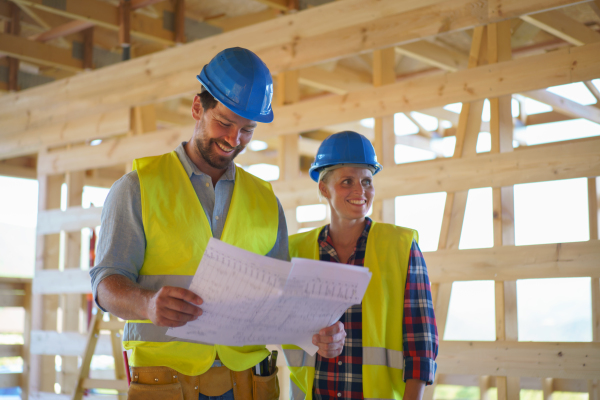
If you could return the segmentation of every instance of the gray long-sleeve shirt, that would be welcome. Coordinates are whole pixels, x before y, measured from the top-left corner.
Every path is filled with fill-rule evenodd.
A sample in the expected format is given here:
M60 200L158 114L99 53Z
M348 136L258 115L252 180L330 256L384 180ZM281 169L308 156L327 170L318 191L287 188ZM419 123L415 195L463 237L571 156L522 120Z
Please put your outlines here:
M138 281L139 272L144 262L146 243L142 218L140 184L137 171L132 171L113 184L103 207L101 218L101 228L96 257L96 266L90 269L94 297L97 303L97 288L99 283L108 276L116 274L125 276L134 282ZM214 187L210 176L201 172L186 154L183 141L175 151L191 182L209 222L213 236L220 240L228 213L235 183L235 165L233 161ZM266 256L289 261L287 226L281 205L277 199L279 210L279 222L276 243Z

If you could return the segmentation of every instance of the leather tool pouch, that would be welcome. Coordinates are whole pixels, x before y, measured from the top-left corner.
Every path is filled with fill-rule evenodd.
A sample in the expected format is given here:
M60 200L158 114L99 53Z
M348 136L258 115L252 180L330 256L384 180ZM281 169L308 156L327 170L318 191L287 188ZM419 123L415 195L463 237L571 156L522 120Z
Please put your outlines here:
M278 371L277 367L274 372L268 376L257 376L253 374L252 378L253 384L253 400L275 400L279 399L280 391L278 379L277 375Z
M173 374L173 370L166 367L133 367L133 378L128 391L128 400L184 400L183 390L177 376Z

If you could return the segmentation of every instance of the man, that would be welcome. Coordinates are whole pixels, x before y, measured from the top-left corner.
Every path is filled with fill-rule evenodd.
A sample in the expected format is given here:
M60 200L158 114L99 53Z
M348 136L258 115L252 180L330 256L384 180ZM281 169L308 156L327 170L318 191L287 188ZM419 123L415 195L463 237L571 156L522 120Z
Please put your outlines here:
M168 327L181 326L202 316L202 298L187 289L211 236L249 251L285 260L289 259L286 223L282 209L269 184L236 167L232 160L249 144L258 122L271 123L272 78L265 64L253 53L245 49L233 48L222 51L205 66L197 78L203 85L202 92L193 99L192 116L196 122L192 139L183 143L172 153L134 160L134 170L114 184L104 206L96 266L91 270L92 286L97 303L101 308L127 320L123 338L125 348L131 350L132 382L129 391L129 399L202 399L221 396L225 399L278 399L279 390L276 377L261 377L258 384L250 369L270 354L264 345L236 347L195 343L179 340L165 334ZM345 333L341 324L324 329L314 339L324 356L337 356L343 346Z

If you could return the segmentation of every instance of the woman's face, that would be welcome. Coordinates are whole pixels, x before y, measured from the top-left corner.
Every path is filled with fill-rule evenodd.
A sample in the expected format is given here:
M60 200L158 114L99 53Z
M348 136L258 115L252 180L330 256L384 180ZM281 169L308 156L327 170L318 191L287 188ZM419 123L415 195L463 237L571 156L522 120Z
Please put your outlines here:
M323 196L327 198L330 204L333 213L337 214L340 218L353 220L357 219L364 218L371 207L374 197L375 192L373 184L373 177L371 172L368 168L350 167L343 167L332 171L326 179L326 182L322 181L319 184L319 188Z

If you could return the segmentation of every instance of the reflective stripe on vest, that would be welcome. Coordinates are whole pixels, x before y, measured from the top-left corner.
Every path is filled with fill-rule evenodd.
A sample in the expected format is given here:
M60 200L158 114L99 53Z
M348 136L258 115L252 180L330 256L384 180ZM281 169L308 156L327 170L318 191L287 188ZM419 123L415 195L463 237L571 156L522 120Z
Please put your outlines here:
M146 239L146 249L143 266L139 272L138 283L146 289L157 290L164 286L188 287L201 259L207 244L212 234L209 222L191 182L176 153L172 152L159 156L134 160L134 165L139 177L144 232ZM167 328L154 326L150 321L128 321L125 328L123 344L126 349L132 349L130 365L143 367L162 365L191 376L202 374L211 367L217 354L224 365L236 372L252 367L269 354L264 345L236 347L232 346L210 345L178 339L165 335ZM225 242L260 255L268 254L276 242L279 222L277 201L270 184L237 167L235 181L229 209L221 238Z
M306 396L302 390L296 385L294 381L290 379L290 400L303 400L307 397Z
M403 369L403 352L384 348L367 347L363 347L363 351L362 355L363 359L363 365L380 365L398 369ZM311 356L303 350L291 349L284 349L284 353L288 364L291 367L315 367L316 363L316 356Z

